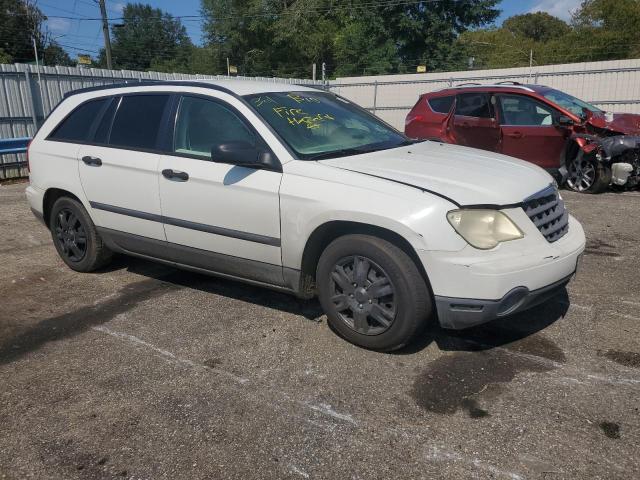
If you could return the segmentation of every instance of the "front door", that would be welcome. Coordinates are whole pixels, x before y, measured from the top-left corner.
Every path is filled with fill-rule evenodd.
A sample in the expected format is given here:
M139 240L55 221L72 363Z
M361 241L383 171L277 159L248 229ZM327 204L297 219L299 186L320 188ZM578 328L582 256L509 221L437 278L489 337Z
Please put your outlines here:
M263 141L234 108L222 101L209 97L184 95L180 100L176 119L172 153L162 156L158 170L163 221L169 248L174 250L174 261L223 273L273 284L282 284L279 190L282 174L278 172L211 162L212 146L232 142L245 142L256 146Z
M511 94L498 96L501 130L501 153L525 160L547 169L559 168L562 154L569 134L568 130L557 125L557 118L560 113L546 104L524 95Z
M490 103L488 94L480 92L466 93L457 95L455 113L451 123L451 133L455 143L460 145L492 151L496 151L498 147L500 132Z
M161 220L160 201L157 173L160 155L154 152L162 120L169 98L169 94L135 94L112 99L97 128L92 145L81 145L78 155L81 182L92 209L92 215L97 226L138 236L165 241L165 235ZM128 249L128 244L122 246Z

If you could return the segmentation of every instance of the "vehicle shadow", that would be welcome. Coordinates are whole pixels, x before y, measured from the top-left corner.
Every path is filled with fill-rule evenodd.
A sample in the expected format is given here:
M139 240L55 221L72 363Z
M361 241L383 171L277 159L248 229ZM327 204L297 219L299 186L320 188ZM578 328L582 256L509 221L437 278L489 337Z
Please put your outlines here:
M449 330L441 328L435 321L419 339L395 353L403 355L414 354L425 348L434 341L441 350L448 351L482 351L509 344L533 335L543 330L565 316L570 306L570 301L566 289L562 289L559 293L542 304L520 313L463 330Z
M302 316L307 319L318 322L323 314L322 310L317 300L306 300L298 298L293 295L281 292L264 287L255 286L230 279L183 270L168 266L164 266L153 262L123 256L117 258L109 268L109 270L124 268L131 272L181 287L193 289L242 301ZM171 275L167 277L169 270Z
M400 350L390 353L396 355L409 355L418 353L434 342L443 351L476 351L487 350L514 342L533 335L543 330L565 316L570 306L568 292L564 289L542 304L524 312L464 330L447 330L440 327L436 321L415 341ZM131 272L177 286L222 296L297 315L316 322L320 322L324 314L317 299L307 300L300 299L292 295L262 287L249 285L238 281L181 270L148 261L123 256L116 259L108 270L124 268Z

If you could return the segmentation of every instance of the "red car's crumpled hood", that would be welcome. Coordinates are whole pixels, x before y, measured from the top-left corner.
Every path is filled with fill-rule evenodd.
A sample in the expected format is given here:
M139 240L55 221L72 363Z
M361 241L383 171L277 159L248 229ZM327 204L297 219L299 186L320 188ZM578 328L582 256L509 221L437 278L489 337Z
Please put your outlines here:
M640 135L640 115L627 113L598 113L592 115L586 122L596 127L606 129L628 135Z

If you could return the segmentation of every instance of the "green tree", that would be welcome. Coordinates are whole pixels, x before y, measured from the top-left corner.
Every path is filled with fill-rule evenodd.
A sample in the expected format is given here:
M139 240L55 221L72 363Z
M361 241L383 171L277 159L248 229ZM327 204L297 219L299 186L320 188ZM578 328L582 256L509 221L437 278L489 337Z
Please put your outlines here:
M517 37L527 38L535 42L544 42L561 37L569 33L571 30L568 24L562 20L545 12L538 12L512 16L503 22L502 27Z
M135 70L148 70L154 68L177 71L183 71L187 68L193 47L184 27L179 20L161 10L148 5L131 3L124 6L121 23L112 25L111 29L112 39L112 55L115 68ZM99 62L102 66L106 66L106 56L103 48L100 53Z
M0 48L4 53L5 61L20 63L32 62L35 58L32 40L35 38L38 49L42 49L46 45L42 27L42 23L46 18L32 0L0 0Z
M500 12L495 7L500 0L450 0L413 2L354 0L202 0L202 12L205 17L204 28L207 45L216 51L218 69L226 72L226 57L239 67L241 73L252 75L308 76L313 63L327 62L330 74L386 73L411 68L413 72L416 64L426 64L431 69L444 69L453 61L460 62L460 51L454 43L458 35L470 28L477 28L492 22Z
M44 65L57 66L74 66L76 63L73 61L65 50L57 44L53 42L49 42L47 46L42 50L42 62Z

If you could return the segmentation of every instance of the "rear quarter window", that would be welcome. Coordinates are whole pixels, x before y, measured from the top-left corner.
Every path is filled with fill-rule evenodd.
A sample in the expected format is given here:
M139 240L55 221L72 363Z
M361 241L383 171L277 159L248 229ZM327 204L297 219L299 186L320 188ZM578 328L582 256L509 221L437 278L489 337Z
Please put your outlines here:
M72 142L84 142L88 141L88 137L92 126L101 111L102 107L106 104L107 100L103 98L86 102L82 104L75 109L59 124L49 136L48 139Z
M428 103L430 107L434 112L441 113L449 113L454 100L454 96L446 96L442 97L438 97L429 99Z

